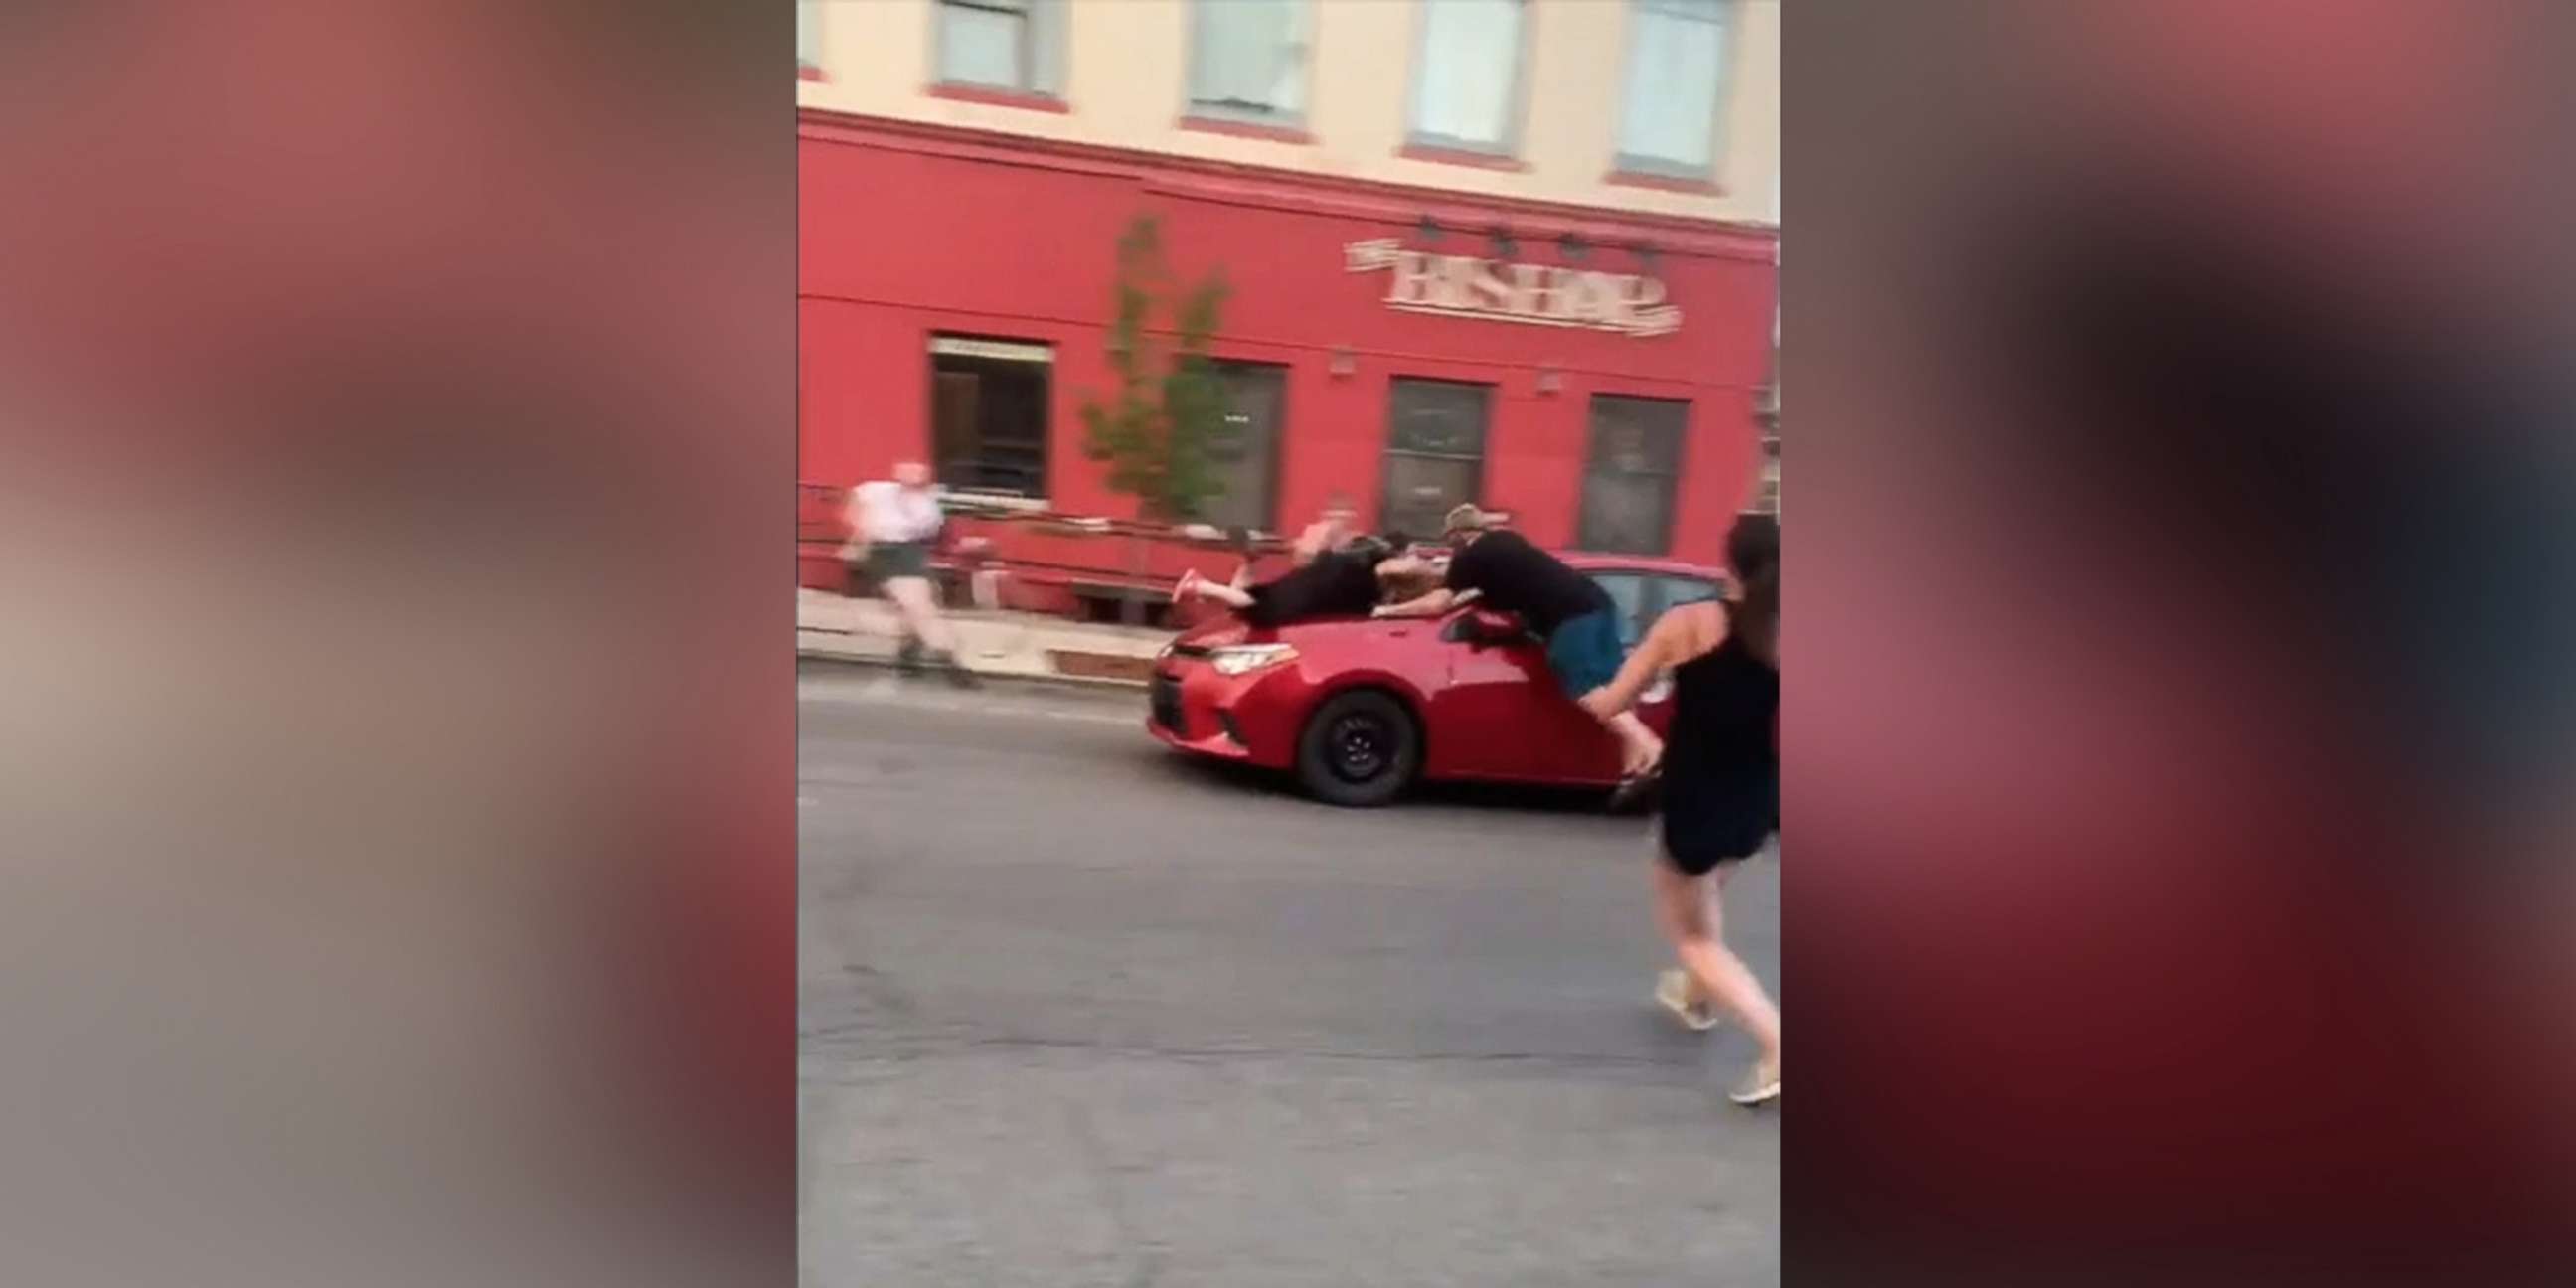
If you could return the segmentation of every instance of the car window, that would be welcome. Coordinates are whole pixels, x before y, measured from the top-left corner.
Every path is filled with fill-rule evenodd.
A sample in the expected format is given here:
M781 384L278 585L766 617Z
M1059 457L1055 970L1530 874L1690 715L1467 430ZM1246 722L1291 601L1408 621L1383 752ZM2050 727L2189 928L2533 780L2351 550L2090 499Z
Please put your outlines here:
M1593 573L1593 578L1608 594L1613 603L1623 650L1634 650L1651 624L1656 607L1649 592L1648 579L1637 574L1619 573Z
M1716 598L1720 592L1720 586L1714 582L1697 578L1679 577L1660 578L1661 599L1659 611Z

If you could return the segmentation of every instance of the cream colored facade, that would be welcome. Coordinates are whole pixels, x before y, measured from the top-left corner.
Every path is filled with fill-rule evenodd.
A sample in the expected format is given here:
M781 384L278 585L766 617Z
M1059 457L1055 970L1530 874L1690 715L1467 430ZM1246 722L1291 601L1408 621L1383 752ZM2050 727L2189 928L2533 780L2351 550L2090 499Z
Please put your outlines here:
M1413 81L1425 22L1421 0L1308 0L1304 142L1185 128L1193 0L1064 0L1061 112L935 95L939 0L801 0L799 107L922 121L1457 191L1750 223L1777 224L1780 0L1725 0L1724 69L1710 189L1612 182L1634 0L1527 0L1520 31L1519 130L1507 168L1406 155Z

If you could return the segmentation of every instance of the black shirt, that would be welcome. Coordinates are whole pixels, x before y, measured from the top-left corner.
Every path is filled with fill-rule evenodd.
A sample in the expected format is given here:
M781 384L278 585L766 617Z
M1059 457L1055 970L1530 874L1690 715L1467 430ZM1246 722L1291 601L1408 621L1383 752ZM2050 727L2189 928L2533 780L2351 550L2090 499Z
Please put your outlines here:
M1274 626L1314 617L1367 616L1378 601L1379 589L1372 561L1357 553L1327 551L1276 579L1250 587L1247 591L1254 602L1243 612L1247 620L1258 626Z
M1614 608L1609 596L1596 582L1540 549L1514 531L1485 532L1452 557L1446 583L1453 591L1481 590L1484 603L1495 610L1518 614L1535 633L1547 637L1566 621Z

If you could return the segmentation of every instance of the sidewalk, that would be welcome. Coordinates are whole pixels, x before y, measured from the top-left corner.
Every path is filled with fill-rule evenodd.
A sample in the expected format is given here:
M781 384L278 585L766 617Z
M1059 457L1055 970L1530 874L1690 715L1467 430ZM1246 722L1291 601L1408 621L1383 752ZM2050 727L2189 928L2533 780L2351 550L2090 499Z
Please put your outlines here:
M1040 614L950 610L946 615L959 637L961 659L973 670L990 676L1137 688L1146 684L1153 658L1171 638L1171 631L1074 622ZM897 651L894 616L880 600L856 600L822 591L799 589L797 644L799 656L892 665Z

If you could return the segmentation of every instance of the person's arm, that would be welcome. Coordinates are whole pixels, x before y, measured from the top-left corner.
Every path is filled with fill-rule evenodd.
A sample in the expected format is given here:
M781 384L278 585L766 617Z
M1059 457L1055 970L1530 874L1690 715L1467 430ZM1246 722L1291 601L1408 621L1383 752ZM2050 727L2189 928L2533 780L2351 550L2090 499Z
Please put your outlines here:
M1473 598L1474 591L1464 595L1445 587L1433 590L1422 596L1401 603L1380 605L1372 609L1372 616L1379 618L1410 618L1439 616L1455 606Z
M1578 703L1597 718L1605 720L1632 707L1638 697L1660 673L1714 647L1718 639L1702 640L1706 630L1704 614L1710 610L1696 605L1663 614L1611 681L1578 699ZM1723 625L1716 627L1722 640Z

